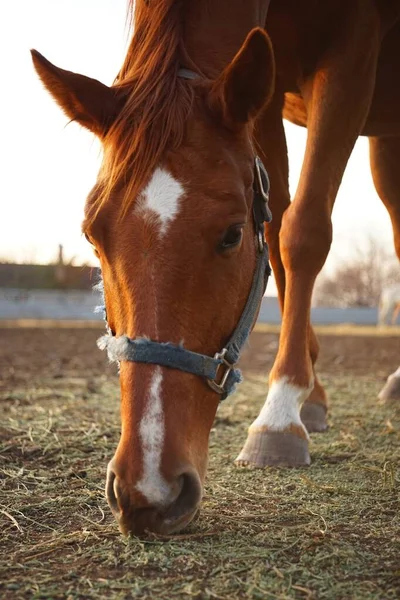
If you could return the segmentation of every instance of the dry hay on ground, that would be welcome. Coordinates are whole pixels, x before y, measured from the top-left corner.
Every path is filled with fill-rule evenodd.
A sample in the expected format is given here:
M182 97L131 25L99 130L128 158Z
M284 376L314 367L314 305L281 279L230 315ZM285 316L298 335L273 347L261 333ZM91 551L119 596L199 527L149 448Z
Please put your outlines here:
M0 502L2 598L207 598L392 599L400 597L400 532L399 413L377 404L375 398L387 374L399 365L399 337L321 336L320 373L331 399L330 431L324 435L312 434L312 467L302 470L237 470L232 463L244 441L247 427L257 413L265 395L266 375L277 348L277 334L255 334L243 361L246 381L234 398L221 407L211 433L209 473L201 516L184 534L165 540L154 538L143 540L122 538L106 505L103 492L106 465L116 446L119 434L118 384L114 372L94 345L98 332L92 330L11 329L1 330L0 379L1 417L1 493Z

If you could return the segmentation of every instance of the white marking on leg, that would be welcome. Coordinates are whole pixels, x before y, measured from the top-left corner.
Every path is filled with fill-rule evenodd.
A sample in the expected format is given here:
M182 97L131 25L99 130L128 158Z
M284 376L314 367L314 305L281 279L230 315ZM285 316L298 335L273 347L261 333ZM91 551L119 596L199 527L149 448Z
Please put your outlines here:
M400 367L398 367L396 371L392 374L389 377L389 378L398 377L400 378Z
M306 431L300 417L300 409L301 405L308 397L312 389L312 385L307 388L303 388L294 384L290 383L288 377L284 376L279 380L273 382L270 387L266 401L261 410L260 414L250 427L250 431L259 427L266 427L272 431L282 431L293 425L299 426Z
M172 221L175 219L179 211L179 201L184 192L183 186L167 171L158 167L154 172L149 182L143 191L135 209L137 213L145 213L149 212L151 216L155 216L160 223L160 233L164 235Z
M170 487L163 477L160 469L165 433L164 417L161 394L162 373L161 367L156 366L151 382L144 415L141 421L139 431L142 444L143 456L143 474L141 480L137 483L136 488L147 500L152 505L162 506L168 504L171 491Z

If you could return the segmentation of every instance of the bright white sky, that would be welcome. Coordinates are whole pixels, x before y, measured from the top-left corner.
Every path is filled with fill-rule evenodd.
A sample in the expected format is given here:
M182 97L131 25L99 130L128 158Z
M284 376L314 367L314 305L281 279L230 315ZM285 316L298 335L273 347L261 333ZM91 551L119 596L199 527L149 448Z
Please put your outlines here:
M120 67L127 47L126 0L14 0L0 2L0 41L2 85L0 100L2 155L0 218L0 260L47 262L54 260L59 242L64 244L66 258L75 257L75 265L84 262L96 263L91 251L80 232L84 200L94 182L99 164L100 148L93 136L75 124L66 125L67 120L40 84L32 67L29 49L36 48L58 66L85 74L110 84ZM333 213L334 241L327 267L331 268L338 259L346 258L371 235L391 247L391 230L389 218L374 190L369 169L367 139L359 139L349 163ZM299 175L306 137L305 130L286 124L291 168L290 184L293 193Z

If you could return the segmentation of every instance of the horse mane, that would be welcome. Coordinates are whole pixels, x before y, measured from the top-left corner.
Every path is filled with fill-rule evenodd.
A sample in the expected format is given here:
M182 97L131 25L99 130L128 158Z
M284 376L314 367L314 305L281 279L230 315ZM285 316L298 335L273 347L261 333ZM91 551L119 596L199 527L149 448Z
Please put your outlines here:
M177 147L182 142L185 123L193 103L193 87L178 76L178 70L186 56L182 40L182 8L185 0L129 0L129 12L135 29L122 67L112 87L120 97L124 97L124 104L116 120L109 130L104 141L104 159L100 175L100 190L93 218L114 189L125 187L121 210L121 217L125 214L147 182L168 147Z

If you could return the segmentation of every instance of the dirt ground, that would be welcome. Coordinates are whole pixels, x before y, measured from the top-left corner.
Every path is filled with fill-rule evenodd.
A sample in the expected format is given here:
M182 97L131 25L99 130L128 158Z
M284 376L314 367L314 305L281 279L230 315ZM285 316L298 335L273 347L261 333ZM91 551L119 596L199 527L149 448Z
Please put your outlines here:
M18 386L29 386L36 382L40 382L84 377L89 385L95 385L96 379L115 375L115 368L107 364L104 354L96 349L96 340L102 334L101 324L98 329L30 328L12 328L0 329L0 391L14 390ZM318 372L372 376L383 383L389 373L395 370L400 364L400 330L396 328L394 336L387 333L383 335L338 335L334 326L331 334L319 335L320 353L318 360ZM245 373L268 374L276 354L279 336L275 333L254 331L241 360L241 367Z
M1 530L0 581L2 598L263 598L394 599L400 597L400 408L380 405L375 399L387 376L400 364L400 335L341 335L325 333L319 337L321 346L318 371L330 397L330 430L325 434L312 434L312 467L301 470L280 469L260 470L234 468L233 461L246 437L246 429L262 406L267 387L267 376L277 350L277 333L255 332L241 361L246 383L219 409L210 438L210 466L201 516L186 532L167 540L122 538L104 500L105 468L117 445L119 434L118 380L114 369L94 344L101 331L90 329L0 328L0 526Z

